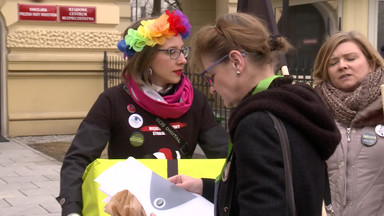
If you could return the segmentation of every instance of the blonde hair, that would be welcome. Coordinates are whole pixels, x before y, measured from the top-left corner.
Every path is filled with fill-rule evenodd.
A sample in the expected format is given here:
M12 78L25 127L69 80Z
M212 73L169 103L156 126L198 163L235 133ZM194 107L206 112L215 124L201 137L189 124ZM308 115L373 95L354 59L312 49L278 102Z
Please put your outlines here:
M330 58L336 47L342 43L347 42L354 42L360 49L366 58L367 58L368 62L374 70L384 65L384 61L380 54L376 50L367 39L367 38L360 33L354 31L350 31L346 32L342 31L336 33L327 39L322 46L319 51L315 60L314 65L314 69L312 74L314 78L315 84L317 84L325 81L329 81L329 77L328 70Z
M232 50L245 51L249 58L259 64L268 64L273 62L275 52L280 52L284 53L291 49L292 47L286 39L280 36L271 36L266 26L261 19L259 19L249 14L243 13L232 13L219 16L216 20L215 25L207 25L202 27L192 38L192 50L189 67L191 71L196 72L203 70L202 60L202 56L208 55L214 59L218 59L226 55ZM224 62L229 60L225 59Z

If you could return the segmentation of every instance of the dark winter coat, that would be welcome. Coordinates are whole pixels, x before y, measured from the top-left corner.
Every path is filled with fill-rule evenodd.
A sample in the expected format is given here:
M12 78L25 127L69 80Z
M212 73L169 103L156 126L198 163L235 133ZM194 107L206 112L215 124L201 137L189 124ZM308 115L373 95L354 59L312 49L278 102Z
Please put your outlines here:
M61 170L60 195L57 199L62 206L62 215L65 216L69 213L77 212L81 214L82 208L82 176L87 165L99 157L108 143L108 157L115 159L125 159L131 156L138 158L155 158L154 153L164 153L167 159L175 159L179 148L175 141L163 132L156 124L153 115L136 104L123 88L123 84L108 89L100 95L81 124L73 141L65 157ZM185 114L178 118L174 119L167 119L167 122L174 127L176 126L176 130L185 140L189 142L188 152L193 153L197 144L201 147L205 154L209 158L223 158L227 155L228 137L227 133L224 128L218 125L206 98L203 93L194 88L194 98L191 107ZM133 127L132 122L129 120L132 115L141 116L143 124L139 127Z
M230 117L229 126L234 155L228 181L232 181L234 186L233 191L222 193L227 190L224 183L220 181L216 204L216 212L225 212L223 208L228 207L231 215L286 216L287 208L287 202L285 196L285 189L284 166L280 141L272 120L264 111L269 111L282 120L287 131L290 147L292 160L294 196L298 216L320 216L325 187L325 160L331 156L340 140L340 134L329 112L320 98L311 87L305 84L287 84L279 85L277 80L285 78L279 78L274 80L269 89L247 97L234 109ZM224 203L228 198L232 200L231 204Z

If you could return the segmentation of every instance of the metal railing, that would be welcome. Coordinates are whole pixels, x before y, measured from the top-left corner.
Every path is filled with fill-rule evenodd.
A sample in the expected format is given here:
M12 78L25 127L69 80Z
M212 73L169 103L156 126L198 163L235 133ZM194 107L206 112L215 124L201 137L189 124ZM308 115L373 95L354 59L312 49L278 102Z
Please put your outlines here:
M103 63L104 71L104 89L115 86L121 83L121 81L120 74L123 69L125 65L125 61L123 57L120 53L118 54L113 54L109 55L105 50L104 52L104 59Z
M209 88L210 87L202 78L199 74L195 74L187 72L186 75L190 80L193 86L198 89L202 91L207 98L209 104L216 118L217 122L227 129L227 125L230 112L230 109L225 107L221 98L218 94L211 94ZM104 88L106 89L112 87L121 83L120 72L124 69L125 61L123 57L119 52L119 54L113 53L109 55L104 51ZM308 69L301 68L299 69L290 69L290 73L294 78L296 82L304 82L312 86L313 86L313 77L310 75L302 75L305 74L311 74L312 70Z

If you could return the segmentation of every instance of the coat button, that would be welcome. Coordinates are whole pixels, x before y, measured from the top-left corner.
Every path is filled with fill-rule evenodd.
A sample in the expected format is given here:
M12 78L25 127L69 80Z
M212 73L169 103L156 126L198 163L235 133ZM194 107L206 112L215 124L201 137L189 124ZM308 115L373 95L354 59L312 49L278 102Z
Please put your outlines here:
M224 207L224 212L228 212L228 207Z
M59 203L61 204L59 205L63 205L65 202L66 201L65 198L61 198Z

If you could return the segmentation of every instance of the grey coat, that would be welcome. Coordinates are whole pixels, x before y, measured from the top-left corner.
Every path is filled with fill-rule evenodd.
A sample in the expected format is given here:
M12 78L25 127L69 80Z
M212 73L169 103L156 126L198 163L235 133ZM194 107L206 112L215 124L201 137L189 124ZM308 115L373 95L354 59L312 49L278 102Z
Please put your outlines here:
M368 106L363 110L357 113L354 120L349 128L337 123L342 139L334 154L327 160L330 183L333 208L336 216L384 216L384 137L380 137L375 131L375 126L367 126L358 128L353 126L354 121L358 121L361 117L369 115L372 110L382 109L382 101L380 96L376 101ZM372 132L376 138L376 144L370 147L363 144L362 138L363 134L367 135Z

